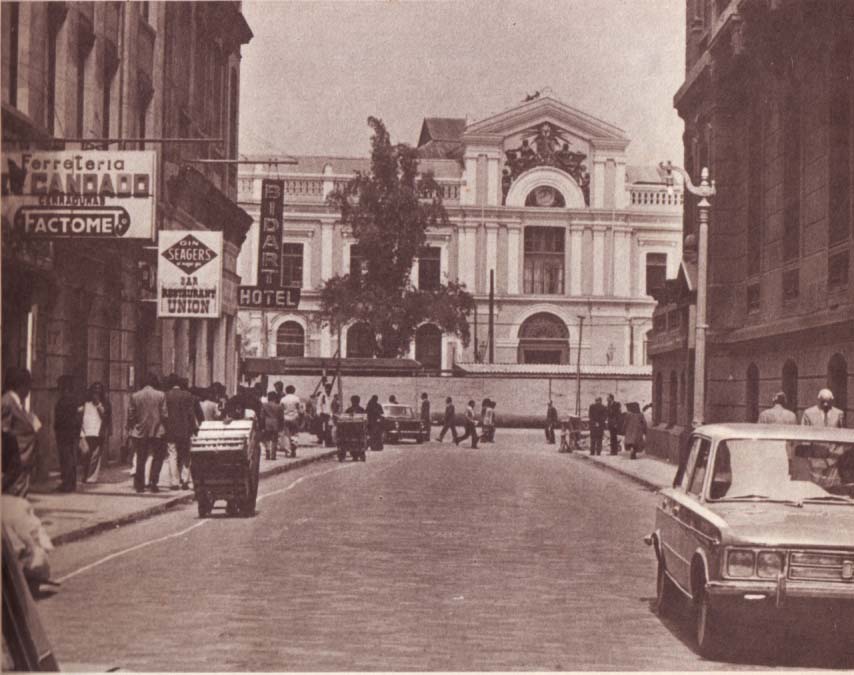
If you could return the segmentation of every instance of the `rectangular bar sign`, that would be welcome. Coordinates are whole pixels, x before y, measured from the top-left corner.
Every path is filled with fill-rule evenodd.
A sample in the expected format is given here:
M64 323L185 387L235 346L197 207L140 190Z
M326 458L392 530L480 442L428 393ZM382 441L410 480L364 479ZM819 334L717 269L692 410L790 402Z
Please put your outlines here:
M283 206L284 180L263 179L260 214L257 286L263 288L281 288L281 264L283 228Z
M23 237L43 239L72 238L81 239L100 238L153 240L155 229L156 155L154 151L34 151L4 152L2 158L2 215Z
M160 231L158 240L157 291L158 318L219 318L221 314L222 297L223 237L222 232L200 231Z
M286 288L270 289L253 286L240 286L238 294L238 306L243 309L293 309L298 308L301 294L301 288Z

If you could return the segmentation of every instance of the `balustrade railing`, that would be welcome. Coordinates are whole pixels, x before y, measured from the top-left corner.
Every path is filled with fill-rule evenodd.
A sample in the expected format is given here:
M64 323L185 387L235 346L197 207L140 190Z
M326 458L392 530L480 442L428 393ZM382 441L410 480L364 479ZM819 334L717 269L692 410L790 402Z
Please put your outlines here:
M681 208L683 201L683 192L669 191L663 188L641 188L633 187L628 189L630 194L629 204L634 208L654 210L665 209L676 209Z

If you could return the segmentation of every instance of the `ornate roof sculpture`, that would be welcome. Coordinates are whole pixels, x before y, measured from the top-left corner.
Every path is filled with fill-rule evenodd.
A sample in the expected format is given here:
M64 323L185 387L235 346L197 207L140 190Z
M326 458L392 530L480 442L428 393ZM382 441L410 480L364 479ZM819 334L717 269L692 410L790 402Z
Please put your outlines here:
M584 161L588 155L570 150L570 142L565 135L566 131L549 122L544 122L525 131L528 137L523 139L519 148L505 150L506 162L502 177L502 189L505 200L511 184L523 173L536 166L553 166L566 172L576 181L584 195L585 203L589 206L589 188L590 178Z

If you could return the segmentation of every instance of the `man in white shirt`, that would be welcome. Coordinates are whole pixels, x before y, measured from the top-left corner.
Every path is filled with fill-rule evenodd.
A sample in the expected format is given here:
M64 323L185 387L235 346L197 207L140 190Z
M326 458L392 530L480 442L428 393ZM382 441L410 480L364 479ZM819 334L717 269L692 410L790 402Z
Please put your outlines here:
M761 412L758 418L758 423L763 424L797 424L797 419L795 413L785 407L787 403L787 398L784 392L778 392L774 397L772 403L772 407Z
M321 391L318 397L318 416L319 420L321 437L328 448L332 446L330 419L331 418L332 384L324 383Z
M285 438L290 451L290 457L296 457L296 442L295 437L299 430L299 423L303 410L301 399L295 393L295 387L289 384L285 389L285 395L281 400L280 404L284 410L285 432Z
M843 411L833 406L834 400L834 396L831 390L827 389L821 389L818 395L818 404L805 410L802 419L801 424L807 426L814 426L840 428L844 428L844 415Z

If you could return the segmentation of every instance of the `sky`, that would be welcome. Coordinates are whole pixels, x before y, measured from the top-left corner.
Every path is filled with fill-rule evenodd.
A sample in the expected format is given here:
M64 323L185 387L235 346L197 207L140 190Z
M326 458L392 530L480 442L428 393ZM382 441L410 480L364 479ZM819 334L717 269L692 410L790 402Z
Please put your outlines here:
M268 155L287 154L366 156L369 150L368 115L383 119L394 141L416 144L424 117L464 117L473 123L520 104L528 94L538 90L571 106L624 129L632 140L627 152L629 164L653 164L663 159L682 160L682 123L672 106L673 96L684 79L685 0L450 0L301 2L281 0L243 3L243 12L255 36L243 49L241 69L240 153Z

